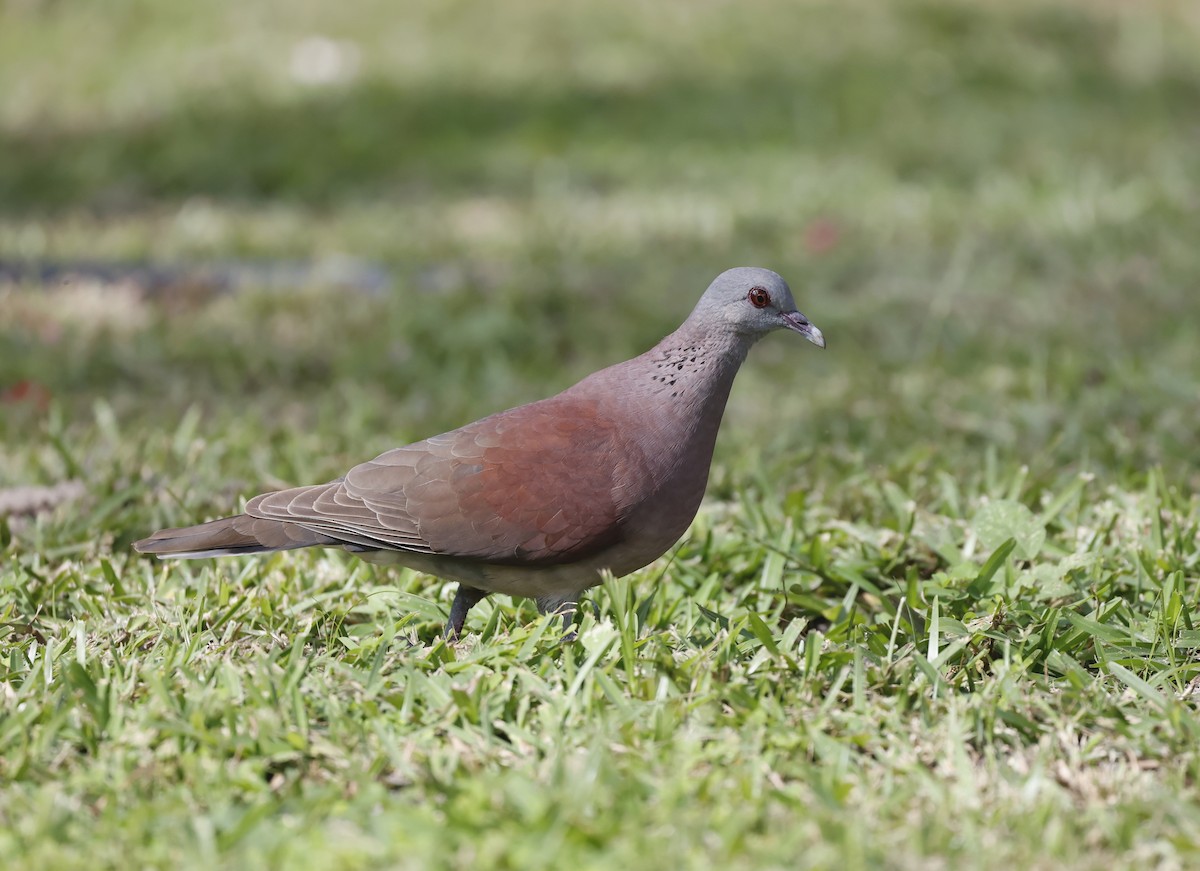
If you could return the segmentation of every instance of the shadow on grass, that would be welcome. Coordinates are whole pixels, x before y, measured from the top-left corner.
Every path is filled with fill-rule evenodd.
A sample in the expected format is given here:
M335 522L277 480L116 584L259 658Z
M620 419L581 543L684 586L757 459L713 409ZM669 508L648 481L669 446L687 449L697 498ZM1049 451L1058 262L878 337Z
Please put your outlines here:
M1107 59L1102 47L1116 39L1113 24L1061 10L1036 16L957 15L950 7L913 5L902 14L914 34L910 52L858 48L811 61L790 56L746 57L745 73L736 77L707 74L703 63L644 89L605 90L559 82L506 92L473 82L421 90L380 79L283 102L233 92L199 97L167 114L111 127L0 131L0 214L34 214L74 207L120 210L150 201L200 195L236 199L298 199L317 206L360 195L524 189L544 160L566 159L581 181L598 187L639 182L679 168L680 148L719 160L761 151L864 158L904 179L931 177L955 185L1001 166L1042 169L1047 153L1062 156L1076 147L1133 169L1154 140L1182 134L1170 121L1200 102L1200 82L1167 71L1144 86L1129 81Z

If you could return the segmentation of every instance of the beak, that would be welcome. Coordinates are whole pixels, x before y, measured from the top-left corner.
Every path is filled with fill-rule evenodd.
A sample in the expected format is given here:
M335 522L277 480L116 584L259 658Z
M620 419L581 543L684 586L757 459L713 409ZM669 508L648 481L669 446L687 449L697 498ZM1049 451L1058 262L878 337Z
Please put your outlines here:
M788 313L780 313L785 327L798 333L823 350L827 344L821 331L814 325L800 312L796 311Z

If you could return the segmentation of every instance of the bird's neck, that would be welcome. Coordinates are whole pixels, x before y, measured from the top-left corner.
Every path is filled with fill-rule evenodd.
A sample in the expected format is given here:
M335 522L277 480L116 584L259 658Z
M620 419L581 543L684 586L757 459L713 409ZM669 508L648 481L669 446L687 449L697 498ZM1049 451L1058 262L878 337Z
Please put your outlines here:
M649 380L644 387L664 400L675 400L667 405L679 406L681 411L689 409L712 411L712 403L717 403L715 418L718 422L734 378L748 353L751 343L744 338L726 331L708 331L692 327L685 323L680 329L668 336L643 356L647 365L642 368Z
M734 379L753 342L726 330L706 331L686 323L633 363L628 370L627 401L639 411L639 425L649 444L675 443L683 450L668 451L661 457L649 456L652 477L664 484L677 476L690 474L696 477L702 495L719 427ZM701 468L706 474L696 475Z

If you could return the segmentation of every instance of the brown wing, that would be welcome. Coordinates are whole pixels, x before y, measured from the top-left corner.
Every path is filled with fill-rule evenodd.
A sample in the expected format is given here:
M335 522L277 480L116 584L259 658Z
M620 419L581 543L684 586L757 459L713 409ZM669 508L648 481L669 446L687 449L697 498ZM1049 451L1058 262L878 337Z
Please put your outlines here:
M306 528L367 547L390 548L476 559L486 562L552 565L577 560L614 544L621 538L618 488L644 465L640 454L613 420L599 414L595 401L556 397L491 416L454 431L385 453L350 470L345 477L329 484L264 494L250 501L245 511L252 516L298 523Z

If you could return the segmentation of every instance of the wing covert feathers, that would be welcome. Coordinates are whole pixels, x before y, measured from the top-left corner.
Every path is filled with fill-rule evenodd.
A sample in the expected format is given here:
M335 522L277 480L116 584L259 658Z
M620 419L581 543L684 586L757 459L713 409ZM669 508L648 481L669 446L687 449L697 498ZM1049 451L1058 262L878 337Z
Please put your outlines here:
M553 565L575 561L615 544L621 537L621 511L617 499L642 473L639 453L614 422L598 413L596 402L559 396L488 417L459 429L387 452L350 470L344 477L330 483L266 493L250 500L243 515L183 529L164 530L134 545L139 551L163 556L192 557L261 552L319 545L351 544L357 549L392 549L500 564Z

